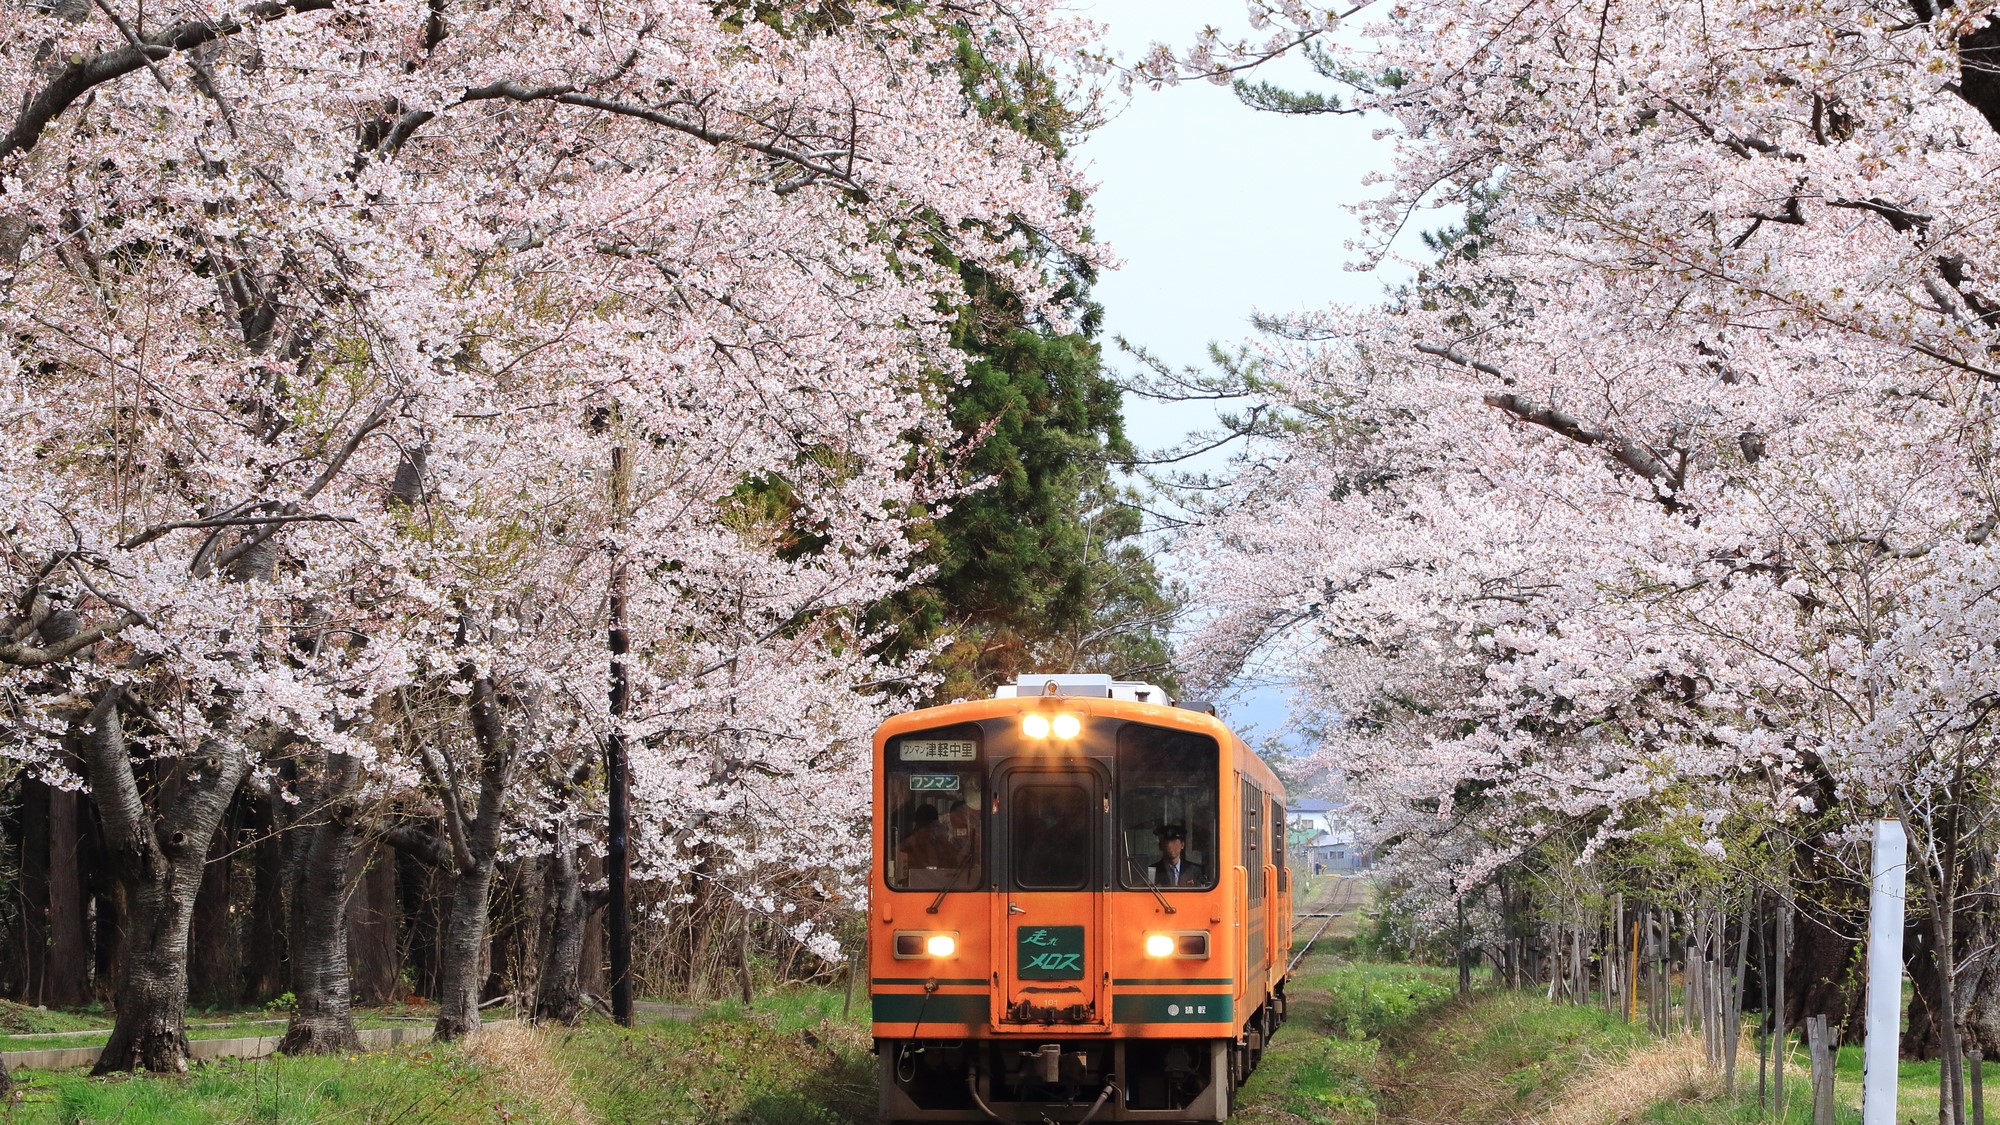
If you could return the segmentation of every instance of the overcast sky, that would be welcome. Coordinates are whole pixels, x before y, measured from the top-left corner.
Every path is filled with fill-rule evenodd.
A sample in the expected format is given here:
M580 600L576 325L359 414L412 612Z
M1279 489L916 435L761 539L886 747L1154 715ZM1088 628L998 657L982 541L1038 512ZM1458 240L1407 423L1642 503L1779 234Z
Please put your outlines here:
M1107 360L1120 369L1133 366L1108 346L1113 336L1123 336L1176 365L1205 364L1209 342L1236 344L1251 336L1251 315L1373 301L1385 288L1383 274L1348 271L1346 245L1360 230L1344 207L1369 197L1364 175L1387 168L1390 146L1369 136L1377 122L1345 116L1288 117L1251 111L1225 87L1185 82L1156 92L1141 90L1112 108L1114 117L1079 148L1079 160L1098 187L1093 199L1097 232L1124 261L1123 269L1103 275L1094 293L1106 310ZM1075 0L1077 13L1107 27L1108 46L1130 59L1152 42L1187 45L1207 23L1237 35L1247 31L1241 0ZM1135 445L1169 447L1214 419L1207 405L1168 406L1127 398L1127 426ZM1250 690L1226 705L1237 722L1270 729L1284 720L1281 690ZM1306 88L1317 79L1303 63L1291 61L1270 67L1269 80Z

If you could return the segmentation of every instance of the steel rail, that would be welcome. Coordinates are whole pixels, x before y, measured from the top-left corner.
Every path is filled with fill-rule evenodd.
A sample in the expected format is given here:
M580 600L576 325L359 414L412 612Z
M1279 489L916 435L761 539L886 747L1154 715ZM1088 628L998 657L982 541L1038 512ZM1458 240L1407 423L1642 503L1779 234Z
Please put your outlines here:
M1342 878L1337 885L1340 889L1334 894L1335 901L1329 904L1324 914L1314 913L1303 915L1307 917L1324 917L1325 919L1311 937L1292 957L1287 966L1287 975L1294 971L1313 946L1331 925L1333 921L1349 912L1338 908L1346 906L1348 880Z

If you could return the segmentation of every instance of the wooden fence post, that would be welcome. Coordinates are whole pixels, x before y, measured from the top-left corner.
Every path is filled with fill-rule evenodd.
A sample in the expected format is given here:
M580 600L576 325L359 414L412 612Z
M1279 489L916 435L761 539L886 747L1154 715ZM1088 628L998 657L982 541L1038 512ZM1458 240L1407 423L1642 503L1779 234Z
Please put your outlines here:
M1747 956L1750 918L1755 909L1756 901L1754 893L1746 903L1738 924L1737 941L1732 978L1725 1001L1727 1012L1725 1023L1725 1089L1733 1095L1736 1073L1737 1056L1742 1026L1742 1015L1747 977Z
M1811 1076L1813 1125L1834 1125L1834 1053L1836 1049L1825 1015L1814 1015L1808 1019L1807 1026Z
M1985 1125L1985 1110L1983 1098L1983 1051L1976 1046L1969 1052L1971 1109L1972 1125Z
M1773 1108L1780 1121L1784 1120L1784 1080L1788 1041L1786 1014L1785 978L1790 937L1790 900L1781 900L1775 921L1776 937L1774 955L1773 989L1774 993L1773 1014L1775 1046L1773 1054Z

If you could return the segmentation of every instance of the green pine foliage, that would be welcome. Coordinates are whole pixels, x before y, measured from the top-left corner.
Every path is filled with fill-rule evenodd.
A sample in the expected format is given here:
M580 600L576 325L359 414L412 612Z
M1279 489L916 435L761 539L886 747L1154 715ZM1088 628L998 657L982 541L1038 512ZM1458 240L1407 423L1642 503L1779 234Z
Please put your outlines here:
M1170 681L1168 628L1179 598L1154 565L1137 499L1113 474L1135 457L1123 431L1121 391L1104 371L1098 339L1103 312L1088 296L1092 272L1082 264L1047 259L1042 265L1060 277L1068 327L1031 320L1015 294L988 273L960 264L968 300L958 313L954 344L971 358L963 382L944 388L951 422L970 450L961 469L972 489L931 522L924 564L933 570L928 582L882 610L901 650L909 652L945 639L938 665L945 678L934 694L940 700L981 696L1018 675L1037 671L1093 672ZM984 111L1058 152L1076 119L1044 74L998 74L970 44L961 45L960 68Z

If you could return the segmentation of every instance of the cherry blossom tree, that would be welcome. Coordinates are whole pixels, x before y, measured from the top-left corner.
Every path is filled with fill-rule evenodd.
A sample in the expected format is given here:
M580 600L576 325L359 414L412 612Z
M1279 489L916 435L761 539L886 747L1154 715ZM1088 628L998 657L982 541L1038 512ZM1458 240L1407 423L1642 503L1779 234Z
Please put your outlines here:
M1801 833L1825 865L1838 866L1846 825L1890 808L1889 792L1939 777L1909 738L1915 708L1956 733L1986 710L1977 679L1911 660L1912 637L1935 637L1969 600L1943 577L1981 572L1995 522L1990 411L2000 338L1994 196L2000 101L1989 60L2000 37L1989 6L1689 4L1396 5L1379 11L1348 50L1342 32L1319 42L1322 71L1348 88L1313 102L1256 87L1251 99L1288 111L1380 113L1391 122L1399 159L1382 196L1362 208L1376 256L1426 207L1476 208L1479 234L1381 307L1277 317L1261 361L1272 399L1300 424L1261 443L1191 549L1213 617L1188 653L1217 677L1257 657L1304 668L1308 708L1341 719L1331 747L1385 831L1465 832L1461 887L1564 825L1593 824L1597 848L1695 805L1690 849L1723 853L1731 816ZM1154 57L1151 72L1223 73L1265 48L1217 44L1203 58ZM1302 34L1325 25L1324 11L1256 11Z
M325 877L306 880L324 946L304 958L315 992L341 987L342 842L361 806L401 799L442 827L405 840L449 865L453 886L441 1035L476 1027L477 968L493 862L513 841L524 764L574 763L604 726L602 625L614 554L623 561L654 684L694 692L771 645L835 641L839 615L907 580L911 513L936 498L942 424L932 389L957 368L946 321L958 283L947 257L977 262L1039 309L1050 295L1037 254L1090 255L1073 176L1058 156L971 110L972 100L1068 55L1075 33L1043 4L713 6L669 0L386 8L363 0L18 6L1 27L0 156L0 462L8 615L0 625L9 757L94 795L130 911L117 1028L98 1068L184 1069L187 921L211 837L239 781L287 753L316 764L305 790ZM832 698L884 676L858 647L794 680ZM343 1043L344 1002L319 998L297 1031L302 1050ZM637 471L630 506L608 504L602 477L615 447L629 451ZM786 492L785 520L760 519L745 488ZM952 60L966 48L993 60L970 89Z

